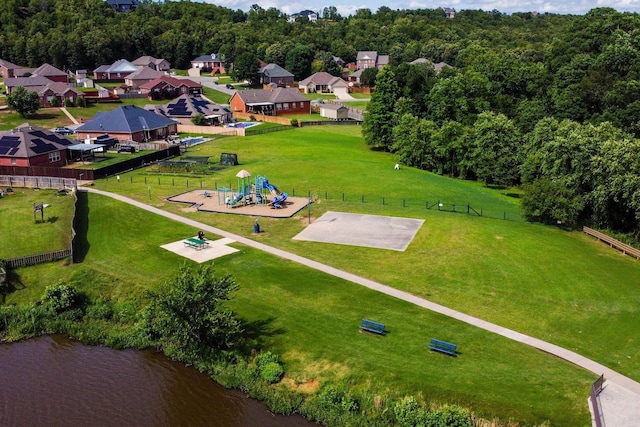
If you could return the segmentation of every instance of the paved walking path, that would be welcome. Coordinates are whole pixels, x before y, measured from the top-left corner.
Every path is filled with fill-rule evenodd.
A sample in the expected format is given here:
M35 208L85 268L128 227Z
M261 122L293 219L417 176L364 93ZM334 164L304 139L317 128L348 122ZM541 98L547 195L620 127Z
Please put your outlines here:
M414 295L362 277L352 274L304 257L272 247L232 233L151 206L117 194L87 187L79 189L107 196L171 219L224 237L233 239L240 243L285 259L290 260L343 279L444 315L522 343L556 356L583 368L598 376L604 374L607 381L615 384L627 390L635 407L640 407L640 383L633 380L605 366L574 352L555 345L460 312L435 303ZM605 408L605 419L607 410Z
M80 124L76 118L64 107L60 107L60 109L75 125Z

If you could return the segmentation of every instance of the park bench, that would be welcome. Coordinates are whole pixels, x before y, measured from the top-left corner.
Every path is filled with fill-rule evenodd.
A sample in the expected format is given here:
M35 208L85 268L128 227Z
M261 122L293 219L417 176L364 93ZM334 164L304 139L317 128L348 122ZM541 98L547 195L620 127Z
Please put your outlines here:
M195 238L189 238L184 241L184 245L195 249L198 250L209 246L209 242L204 240L202 240Z
M450 355L455 356L457 347L457 345L443 341L432 338L430 341L429 348L436 351L444 353Z
M384 324L369 320L363 318L360 327L360 329L378 334L382 335L385 331L385 326Z

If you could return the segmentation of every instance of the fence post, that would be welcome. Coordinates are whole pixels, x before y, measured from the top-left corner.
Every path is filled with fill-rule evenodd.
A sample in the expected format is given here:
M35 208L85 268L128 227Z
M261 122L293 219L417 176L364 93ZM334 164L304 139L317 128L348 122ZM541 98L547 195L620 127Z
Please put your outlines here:
M200 189L202 189L202 180L200 180Z
M441 204L439 199L437 204L438 208L438 211L442 210L441 209Z
M295 197L295 188L292 188L292 196Z
M470 206L471 205L467 204L467 214L471 213L470 212Z
M147 178L145 175L144 179L144 183L147 184Z
M406 199L403 199L403 208L406 207Z
M383 195L382 200L382 204L384 207L385 203L385 198Z
M172 186L175 186L175 178L172 178Z
M362 195L361 200L362 203L364 203L364 195Z
M130 175L130 183L134 182L133 181L133 175Z
M160 185L160 177L158 177L158 185Z
M453 204L452 206L453 210L453 212L456 212L456 208L454 207L457 205Z
M503 219L506 220L506 211L503 211Z
M325 200L328 200L328 192L325 191Z
M345 199L345 196L343 191L342 196L342 200L344 203Z

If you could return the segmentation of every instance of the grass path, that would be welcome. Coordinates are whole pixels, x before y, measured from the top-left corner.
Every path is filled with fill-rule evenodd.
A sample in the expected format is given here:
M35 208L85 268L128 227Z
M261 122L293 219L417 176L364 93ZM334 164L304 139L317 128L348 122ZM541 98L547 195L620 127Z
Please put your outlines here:
M605 366L564 348L500 326L432 302L409 293L335 268L307 258L219 229L179 215L168 212L117 194L90 188L83 190L107 196L170 219L225 237L233 239L243 244L271 254L303 265L368 288L469 324L488 331L530 346L563 359L592 372L597 375L604 374L607 379L639 395L640 399L640 383L633 380Z

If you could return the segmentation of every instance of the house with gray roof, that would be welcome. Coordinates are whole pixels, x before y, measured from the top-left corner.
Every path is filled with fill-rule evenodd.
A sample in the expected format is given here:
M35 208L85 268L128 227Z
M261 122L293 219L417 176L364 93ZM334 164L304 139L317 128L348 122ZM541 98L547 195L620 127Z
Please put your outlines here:
M16 166L20 167L41 166L59 167L64 166L68 163L69 155L68 148L76 143L76 141L42 128L25 123L17 127L7 131L0 131L0 166Z
M279 87L287 87L291 86L294 82L294 75L285 69L274 63L270 63L260 68L258 72L259 76L259 80L262 85L276 84Z
M40 102L43 107L64 106L68 104L74 106L83 105L84 93L75 89L66 83L58 82L51 82L42 87L32 88L30 89L37 92L40 99Z
M437 73L441 72L443 68L448 67L448 68L452 68L450 65L444 62L434 63L431 61L425 58L418 58L415 60L409 63L413 65L426 63L431 65Z
M52 82L52 81L45 77L39 76L32 76L30 77L19 77L9 78L4 81L7 94L11 94L16 87L21 86L28 90L37 91L41 88Z
M145 109L175 120L184 124L191 124L191 119L195 116L199 114L203 115L209 125L221 125L232 121L232 112L227 108L212 102L202 96L185 94L164 105L151 104L145 106Z
M375 68L381 69L389 63L389 55L379 55L377 51L360 51L357 53L356 64L356 69L363 69L377 67Z
M279 87L274 89L236 91L230 101L231 112L238 112L274 116L278 116L290 114L311 114L311 101L302 95L297 88L283 88Z
M169 72L171 67L170 62L164 59L158 59L151 56L142 56L131 62L135 65L139 67L148 67L157 71L165 72Z
M125 59L121 59L116 61L110 65L102 65L97 68L93 71L94 79L97 80L123 80L129 75L138 70L138 67Z
M138 88L147 83L163 76L165 76L165 73L148 67L147 66L143 66L136 71L132 73L125 77L125 85L131 88Z
M226 61L223 56L218 53L211 53L213 54L203 55L198 57L190 61L191 63L191 67L201 72L211 73L212 75L217 74L226 74L226 69L227 65Z
M165 75L143 84L140 87L141 93L148 95L149 98L154 100L163 99L172 99L179 96L187 94L194 95L198 95L203 93L203 88L202 84L185 78L180 78Z
M157 140L164 140L167 136L177 132L177 121L151 111L132 105L126 105L107 112L97 113L93 118L76 129L76 134L78 138L93 138L107 134L112 137L122 141L128 141L141 142Z
M325 93L344 94L348 93L348 83L344 80L338 77L332 75L326 72L318 72L300 81L298 84L299 89L306 93Z
M23 67L14 64L6 60L0 59L0 76L4 79L18 77L22 76L23 72Z
M139 3L138 0L105 0L116 12L123 12L132 11L137 8Z
M46 62L31 72L32 76L36 76L45 77L54 82L68 83L68 74L65 72L47 63Z
M317 21L319 17L319 13L309 10L304 10L298 13L295 13L289 16L288 21L290 23L294 22L299 18L307 19L311 22L317 22Z

